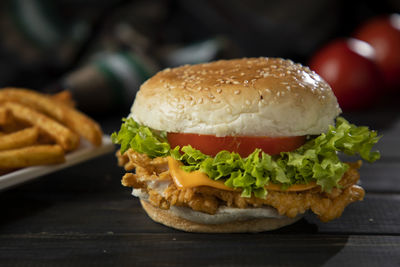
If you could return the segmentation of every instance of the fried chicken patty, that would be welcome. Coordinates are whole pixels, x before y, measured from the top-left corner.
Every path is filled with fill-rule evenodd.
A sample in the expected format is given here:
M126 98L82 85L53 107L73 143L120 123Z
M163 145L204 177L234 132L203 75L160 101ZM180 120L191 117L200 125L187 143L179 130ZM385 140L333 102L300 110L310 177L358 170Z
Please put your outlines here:
M265 199L257 198L253 196L249 198L241 197L241 191L227 191L206 186L202 186L190 188L178 188L173 181L169 171L167 158L159 158L150 159L147 155L138 153L130 149L122 155L117 151L118 162L120 166L124 166L126 171L130 171L135 170L135 173L127 172L122 179L122 185L139 189L148 194L148 201L155 206L164 209L169 209L170 206L178 206L189 207L194 210L211 214L215 214L220 206L224 206L237 208L260 207L266 205L274 207L280 214L293 218L309 209L310 209L324 222L340 217L345 207L353 202L362 200L365 194L364 190L356 184L360 177L358 170L361 165L361 161L353 163L349 163L350 168L343 176L339 183L342 188L334 188L330 193L322 192L319 186L303 191L295 192L275 191L269 190ZM162 187L158 186L161 184L165 185Z

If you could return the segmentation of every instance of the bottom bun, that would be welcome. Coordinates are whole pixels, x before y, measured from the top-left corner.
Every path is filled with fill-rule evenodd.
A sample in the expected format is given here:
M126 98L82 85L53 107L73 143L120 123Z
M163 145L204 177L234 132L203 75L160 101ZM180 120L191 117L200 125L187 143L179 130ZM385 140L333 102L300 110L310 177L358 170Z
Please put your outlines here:
M277 229L293 223L302 218L302 216L298 216L294 218L284 217L286 218L270 218L254 219L217 224L204 224L193 222L175 215L170 210L166 210L155 207L145 200L141 199L140 201L144 210L145 210L150 218L157 222L172 228L189 232L212 233L233 233L256 232L268 231Z

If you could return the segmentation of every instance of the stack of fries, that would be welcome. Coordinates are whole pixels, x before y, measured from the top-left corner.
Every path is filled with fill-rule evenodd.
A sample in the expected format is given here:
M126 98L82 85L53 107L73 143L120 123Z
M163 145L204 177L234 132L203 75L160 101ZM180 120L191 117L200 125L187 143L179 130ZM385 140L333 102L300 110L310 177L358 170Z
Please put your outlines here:
M98 124L84 114L75 109L73 100L68 92L64 92L54 95L47 95L25 89L8 88L0 89L0 175L7 173L20 168L37 165L55 164L65 162L65 154L78 148L81 136L86 139L95 146L100 146L102 142L102 131Z

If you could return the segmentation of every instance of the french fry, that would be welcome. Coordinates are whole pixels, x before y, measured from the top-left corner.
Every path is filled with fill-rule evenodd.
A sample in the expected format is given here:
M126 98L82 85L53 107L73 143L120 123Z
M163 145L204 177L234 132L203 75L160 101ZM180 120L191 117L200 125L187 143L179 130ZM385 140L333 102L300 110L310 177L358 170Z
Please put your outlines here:
M84 114L74 109L75 104L70 93L66 91L53 95L45 95L26 89L6 88L0 90L0 176L18 169L36 165L57 164L65 161L64 154L77 148L80 140L80 136L86 139L94 145L99 146L102 142L102 131L98 124Z
M0 103L15 102L35 109L40 112L47 114L47 115L52 114L51 116L59 120L64 116L63 112L59 107L59 103L56 103L46 96L42 94L29 90L25 89L9 88L4 88L0 90Z
M0 109L0 128L4 135L5 134L15 132L23 129L30 126L20 121L17 121L13 116L11 111L4 106L4 103L0 103L1 104Z
M61 163L65 161L64 152L61 146L57 145L35 145L37 146L32 146L10 150L0 151L0 169L10 169L27 167L37 165L41 165L54 164Z
M70 107L74 108L76 104L75 103L70 92L65 90L50 96L51 99L58 102Z
M38 141L37 139L37 144L46 144L50 145L51 144L55 144L55 142L52 138L51 136L44 134L39 134Z
M54 139L64 150L69 151L75 149L79 144L79 137L73 132L59 123L38 112L31 108L15 103L7 102L3 105L10 110L15 118L22 121L38 127L42 132L48 135Z
M10 101L29 106L55 119L70 128L75 132L86 139L93 144L97 146L101 145L102 141L102 132L100 126L94 121L82 113L74 109L67 105L56 103L49 97L30 90L13 88L6 88L1 90L0 91L0 103Z
M11 115L12 119L5 124L0 126L1 131L5 134L11 133L22 130L26 128L32 126L22 121L18 121L12 116Z
M4 107L2 106L0 106L0 125L4 125L9 124L12 120L12 115L10 111Z
M37 141L39 133L39 131L37 127L32 127L13 133L7 134L0 136L0 151L5 150L13 149L33 145Z
M99 125L91 119L82 113L74 109L66 107L64 110L65 114L64 118L63 123L72 129L81 136L88 140L91 143L96 146L100 146L102 143L102 131Z

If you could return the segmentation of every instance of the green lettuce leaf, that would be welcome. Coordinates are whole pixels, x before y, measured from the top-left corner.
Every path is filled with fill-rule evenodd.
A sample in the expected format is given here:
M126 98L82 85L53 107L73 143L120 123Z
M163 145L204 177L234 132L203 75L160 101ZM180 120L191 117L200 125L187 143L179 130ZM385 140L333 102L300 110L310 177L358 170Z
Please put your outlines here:
M127 150L131 148L137 152L146 154L152 158L158 157L162 157L166 156L170 154L170 146L167 140L166 136L166 132L157 132L150 130L150 128L140 125L131 118L123 119L124 123L122 124L119 133L114 132L111 136L111 139L113 143L122 145L120 150L122 154Z
M144 153L152 157L165 156L169 155L183 163L182 169L188 172L199 170L205 173L213 180L223 180L228 187L242 189L242 197L249 197L253 194L259 198L265 198L267 193L264 187L270 183L279 184L284 189L296 184L307 184L314 181L321 186L323 191L329 192L335 187L339 186L338 182L349 167L339 159L338 152L342 152L348 155L359 155L365 160L373 162L381 157L378 151L371 151L373 146L380 139L375 131L371 131L366 127L358 127L339 117L336 121L336 126L330 126L327 132L308 140L303 146L294 151L280 153L280 155L271 156L257 149L246 158L242 158L237 152L220 151L215 157L208 156L190 146L170 148L164 132L158 133L137 123L132 119L125 120L119 132L112 135L113 142L121 145L121 154L130 148L140 153Z

